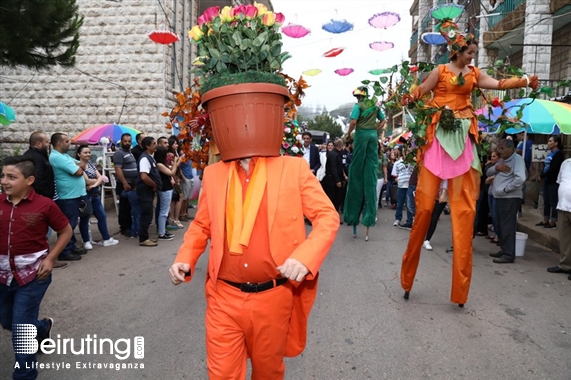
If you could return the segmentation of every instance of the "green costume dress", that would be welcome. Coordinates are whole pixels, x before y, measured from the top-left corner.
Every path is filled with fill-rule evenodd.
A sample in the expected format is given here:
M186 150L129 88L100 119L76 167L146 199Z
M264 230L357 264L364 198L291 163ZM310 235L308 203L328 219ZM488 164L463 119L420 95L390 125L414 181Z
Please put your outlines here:
M361 223L366 227L374 226L376 222L376 214L378 201L376 191L378 163L378 145L377 120L381 121L385 119L385 116L378 106L367 107L360 101L354 107L350 117L351 120L357 120L353 149L353 157L349 169L347 192L344 205L344 221L349 225L355 226L359 224L361 209L363 213Z

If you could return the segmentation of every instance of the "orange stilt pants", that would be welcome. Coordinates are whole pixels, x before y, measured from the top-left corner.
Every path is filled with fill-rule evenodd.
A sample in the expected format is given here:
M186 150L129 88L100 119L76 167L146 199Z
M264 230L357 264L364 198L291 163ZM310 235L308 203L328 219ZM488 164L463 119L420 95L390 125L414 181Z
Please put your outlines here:
M451 214L453 245L454 250L453 256L451 302L462 304L466 303L470 286L472 267L472 244L476 202L479 190L480 173L471 167L468 172L458 177L448 180L449 203ZM424 241L430 224L431 216L439 191L442 180L426 169L421 169L415 197L416 213L407 248L403 258L401 272L401 283L404 291L411 291L419 261L422 245Z
M219 280L214 288L213 279L208 279L205 290L207 303L205 319L206 323L206 341L208 376L212 380L242 380L246 378L247 366L247 357L252 361L252 380L283 379L285 371L284 357L292 309L293 296L291 287L288 283L260 293L245 293Z

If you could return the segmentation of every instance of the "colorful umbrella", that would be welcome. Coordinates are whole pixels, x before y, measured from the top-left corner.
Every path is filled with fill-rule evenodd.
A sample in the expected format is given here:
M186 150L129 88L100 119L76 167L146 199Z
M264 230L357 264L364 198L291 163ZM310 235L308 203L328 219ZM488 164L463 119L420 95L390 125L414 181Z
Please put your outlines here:
M291 24L291 23L286 26L282 27L282 31L286 36L294 38L301 38L305 36L310 33L310 30L301 25L297 24Z
M341 68L343 69L338 69L334 71L337 74L341 76L346 76L354 72L355 71L351 68Z
M323 54L324 57L335 57L343 52L345 48L334 48L328 51Z
M383 12L374 15L368 20L369 24L375 28L379 28L386 29L398 23L401 19L399 14L392 12Z
M89 128L72 138L72 142L77 143L98 144L102 137L108 137L112 142L116 142L121 139L121 135L128 132L132 137L132 144L136 146L136 135L142 132L138 130L127 126L115 124L106 124Z
M302 72L304 74L308 76L314 76L319 74L323 71L319 69L310 69Z
M330 33L338 34L346 32L352 30L354 25L346 20L334 20L332 19L331 21L327 23L322 25L322 29Z
M370 48L377 51L383 51L394 48L394 43L385 41L381 41L379 42L374 42L369 44Z
M432 45L440 45L446 43L446 39L440 33L436 32L426 32L421 35L421 39L426 43Z
M434 7L431 11L432 17L439 20L449 19L453 19L461 15L464 9L464 7L460 5L453 3L448 3L450 4L445 4Z
M564 103L538 99L534 100L530 98L522 98L513 100L505 103L504 108L500 107L492 108L492 115L490 116L487 106L477 112L483 115L490 120L495 121L502 115L503 109L508 109L505 115L509 118L515 119L517 115L517 111L520 110L522 105L526 104L522 113L521 121L528 124L531 133L546 134L556 134L560 133L567 134L571 134L571 105Z
M166 30L155 30L148 33L148 37L153 41L157 43L164 44L170 44L176 42L180 40L178 35L176 33Z
M4 103L0 101L0 124L6 126L16 121L15 113L13 109Z
M378 75L389 74L393 72L390 68L388 69L378 69L370 70L369 73L373 75Z

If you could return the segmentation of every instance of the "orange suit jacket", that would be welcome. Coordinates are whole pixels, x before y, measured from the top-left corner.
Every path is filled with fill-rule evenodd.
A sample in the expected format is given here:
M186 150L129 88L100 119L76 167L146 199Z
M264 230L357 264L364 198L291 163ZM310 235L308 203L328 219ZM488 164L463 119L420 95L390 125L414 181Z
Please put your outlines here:
M299 355L305 347L308 316L315 299L317 291L318 271L335 239L339 224L339 216L317 179L311 172L307 163L303 158L291 157L267 157L267 192L268 224L271 255L278 266L283 264L287 258L295 258L304 264L310 272L301 283L291 281L294 299L286 350L286 356L290 357ZM175 262L190 263L191 277L195 272L195 266L210 240L210 252L206 280L212 279L215 287L224 251L225 217L227 191L230 163L220 162L209 166L205 170L202 184L203 188L199 201L197 213L184 236L183 243L178 252ZM306 236L304 214L312 223L312 231Z

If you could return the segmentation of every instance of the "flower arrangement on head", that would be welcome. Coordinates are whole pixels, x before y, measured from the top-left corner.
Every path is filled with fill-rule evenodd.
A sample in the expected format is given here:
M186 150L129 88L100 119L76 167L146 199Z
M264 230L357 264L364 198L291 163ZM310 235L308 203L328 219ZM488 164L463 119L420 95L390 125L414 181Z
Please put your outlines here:
M198 46L198 57L192 64L196 67L193 71L203 79L202 88L203 93L215 88L230 84L263 82L285 86L283 78L277 74L281 71L282 63L291 56L282 50L280 27L284 20L283 14L270 12L264 4L253 3L255 5L242 5L235 7L227 6L221 9L217 6L208 8L198 19L198 24L189 31L189 36Z
M307 82L301 77L297 80L282 73L288 87L290 94L290 98L284 107L285 113L285 117L283 141L280 151L280 155L295 156L303 156L303 145L301 135L302 132L297 121L297 106L301 106L301 98L305 95L304 91L308 86Z

